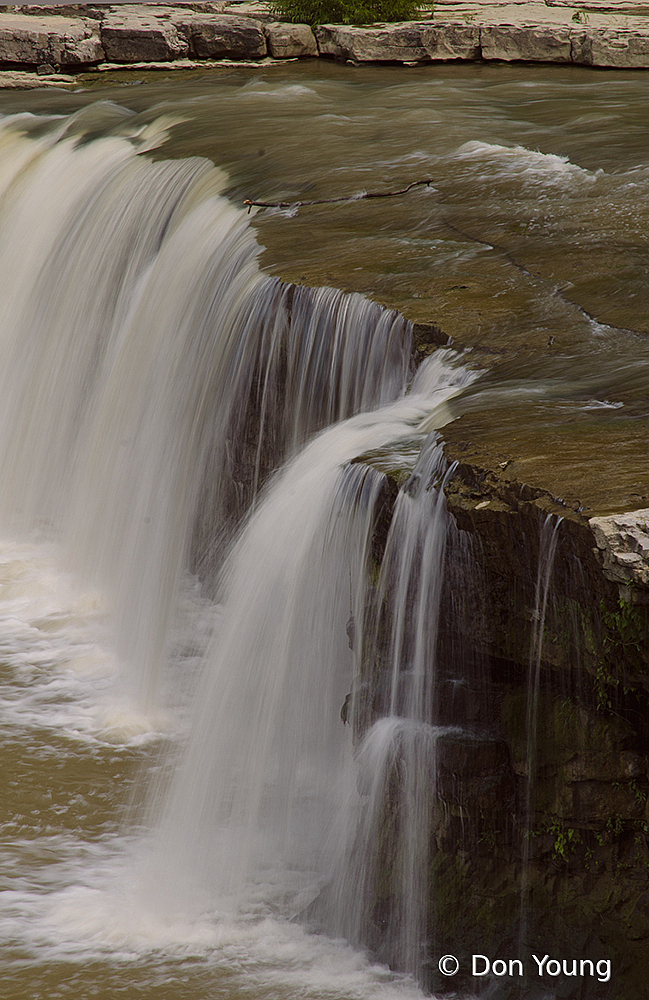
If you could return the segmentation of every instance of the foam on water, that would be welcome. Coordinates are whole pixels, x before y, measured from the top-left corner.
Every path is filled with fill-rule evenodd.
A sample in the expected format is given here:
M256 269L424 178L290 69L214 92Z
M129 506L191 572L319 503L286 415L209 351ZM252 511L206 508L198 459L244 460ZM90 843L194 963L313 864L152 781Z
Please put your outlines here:
M525 187L567 188L576 185L593 184L605 175L604 170L589 171L573 163L566 157L551 153L545 153L518 145L512 147L475 140L462 144L454 155L454 159L461 164L463 169L478 173L482 180L518 181Z
M236 978L237 988L261 997L284 996L284 990L314 997L403 998L421 995L412 981L373 964L346 943L312 935L281 915L281 900L273 899L278 887L255 885L236 905L213 902L201 912L152 909L141 884L149 849L145 840L115 829L97 837L80 827L64 830L37 824L33 815L22 836L14 836L0 851L0 929L5 977L27 971L36 991L41 970L69 961L81 968L94 961L131 971L164 953L166 963L191 961ZM111 654L104 612L96 595L79 593L68 576L57 568L52 546L6 543L2 545L0 607L3 716L0 737L3 749L15 740L30 739L40 761L78 760L139 759L148 771L153 765L150 750L165 734L160 725L116 699L114 676L117 666ZM197 670L202 664L205 646L219 629L220 610L199 597L188 580L175 627L173 649ZM166 717L167 737L180 738L190 722L186 671L181 682L178 676ZM37 811L42 817L47 805L38 800Z
M58 839L41 847L67 860L48 866L41 885L18 883L0 891L0 932L6 949L16 952L10 966L32 966L36 980L42 967L56 963L86 964L96 962L115 967L126 966L132 976L152 959L168 964L198 962L213 974L224 968L235 980L231 996L242 990L254 996L272 996L287 988L307 997L386 998L422 996L410 978L394 975L342 941L336 941L310 934L297 924L280 918L261 908L258 913L213 910L189 917L181 913L157 914L141 904L135 857L124 849L124 843L67 844Z
M0 694L3 704L1 732L48 732L54 737L90 745L107 741L113 744L133 745L155 738L176 724L165 708L149 714L141 711L118 682L120 665L112 647L107 609L100 593L82 590L71 575L61 568L61 551L53 544L3 541L0 545ZM201 598L191 580L187 580L174 621L170 665L182 662L184 687L188 687L189 675L197 670L218 621L218 608ZM176 704L182 688L173 694Z

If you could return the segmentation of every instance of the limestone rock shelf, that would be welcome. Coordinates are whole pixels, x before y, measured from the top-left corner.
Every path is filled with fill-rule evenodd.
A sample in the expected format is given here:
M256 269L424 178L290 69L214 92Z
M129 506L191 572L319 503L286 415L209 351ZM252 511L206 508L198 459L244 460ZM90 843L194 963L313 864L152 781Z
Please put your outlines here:
M282 60L317 56L355 63L398 63L409 65L445 61L530 61L614 68L649 68L649 17L634 13L635 8L617 6L594 9L588 5L489 3L474 0L470 3L437 4L434 16L420 21L367 26L319 25L313 31L309 26L278 23L265 3L66 5L5 7L0 14L0 66L10 70L39 67L41 72L165 62L184 69L188 60Z

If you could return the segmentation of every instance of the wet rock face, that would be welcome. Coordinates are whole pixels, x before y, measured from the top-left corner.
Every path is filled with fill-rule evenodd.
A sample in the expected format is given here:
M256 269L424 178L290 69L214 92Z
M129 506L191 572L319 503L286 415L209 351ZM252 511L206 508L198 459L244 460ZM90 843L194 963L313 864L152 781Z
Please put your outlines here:
M473 953L518 954L521 905L526 913L527 947L561 952L568 930L557 918L564 913L572 940L579 940L584 957L610 955L621 972L616 981L616 1000L636 1000L641 966L649 941L649 610L645 560L649 540L647 510L589 520L543 491L506 477L501 471L464 463L446 487L447 505L461 536L472 540L464 567L454 556L444 568L448 581L443 601L435 672L439 691L434 724L455 727L439 736L436 752L433 879L434 919L429 931L430 954L457 953L461 962ZM549 573L548 604L540 621L536 597L547 519L557 527L557 547ZM379 670L366 678L365 702L380 698L382 675ZM565 981L565 996L577 999L581 985ZM431 967L430 990L448 988Z
M437 745L437 795L448 807L475 812L497 809L513 810L515 801L515 777L511 767L509 749L505 741L463 733L450 733L440 736Z

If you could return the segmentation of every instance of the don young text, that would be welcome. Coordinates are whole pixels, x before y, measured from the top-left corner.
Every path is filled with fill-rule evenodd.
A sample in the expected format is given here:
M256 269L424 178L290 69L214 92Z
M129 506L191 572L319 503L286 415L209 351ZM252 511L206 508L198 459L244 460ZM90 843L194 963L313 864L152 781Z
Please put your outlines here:
M526 973L543 977L555 978L560 976L586 978L590 977L597 978L599 982L608 982L611 977L611 961L607 959L596 961L588 959L555 959L546 954L542 957L532 953L530 961L526 962L527 969L521 959L493 959L481 954L473 954L472 959L472 974L475 978L490 975L498 977L523 977Z

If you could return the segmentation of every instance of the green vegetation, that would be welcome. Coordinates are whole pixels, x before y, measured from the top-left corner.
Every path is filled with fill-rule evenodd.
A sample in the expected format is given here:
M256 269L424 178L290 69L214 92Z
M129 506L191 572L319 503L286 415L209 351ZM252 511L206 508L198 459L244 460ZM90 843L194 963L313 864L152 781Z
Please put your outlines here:
M622 599L614 610L607 610L603 600L600 605L601 620L604 628L602 643L602 655L596 666L596 694L599 709L612 708L612 692L618 688L626 670L644 672L649 620L647 609L633 605ZM626 683L623 688L626 695L631 689Z
M566 828L560 822L555 822L548 827L548 833L554 838L553 853L553 860L567 863L571 854L574 853L577 848L581 843L581 838L577 830L571 827Z
M369 24L379 22L396 22L416 19L423 10L432 11L432 3L419 3L414 0L275 0L271 5L272 12L284 21L314 25L326 23L347 24Z
M612 651L641 653L647 641L647 618L646 611L621 599L618 603L618 607L612 611L607 611L603 601L601 605L602 620L608 631L605 641L605 646Z

